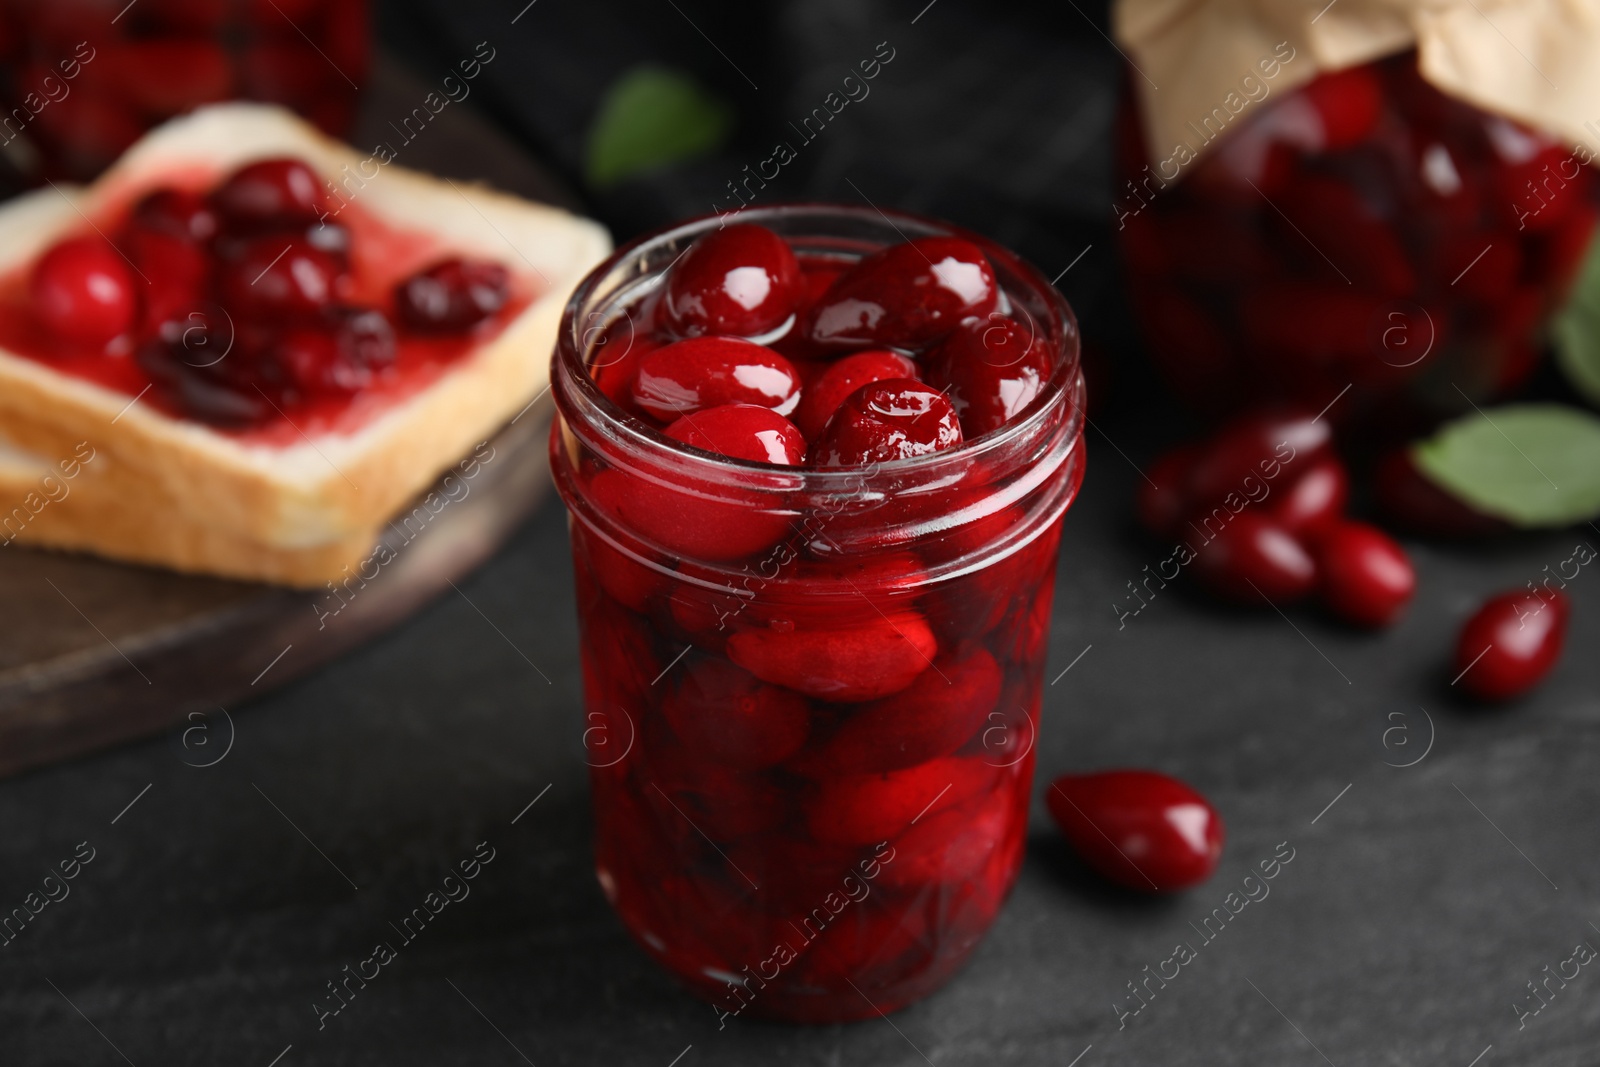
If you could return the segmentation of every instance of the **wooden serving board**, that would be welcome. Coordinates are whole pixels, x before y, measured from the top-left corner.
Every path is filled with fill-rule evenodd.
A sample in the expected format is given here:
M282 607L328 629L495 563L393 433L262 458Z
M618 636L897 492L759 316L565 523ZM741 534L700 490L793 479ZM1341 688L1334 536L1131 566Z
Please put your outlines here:
M168 728L196 712L212 713L298 677L396 625L490 557L525 518L549 486L547 447L551 406L548 395L489 440L493 455L457 495L411 538L393 528L383 540L395 556L347 597L188 575L83 556L8 546L0 553L0 776Z
M447 506L408 544L398 532L384 539L396 556L334 616L332 596L196 576L10 545L0 552L0 776L168 728L196 712L210 713L290 681L402 622L494 553L533 508L548 487L547 441L551 402L546 396L490 440L495 455L472 480L467 495ZM470 110L450 106L406 150L404 165L459 180L484 181L512 193L573 209L575 199L549 174ZM406 111L430 89L380 55L363 96L363 112L350 143L368 145L392 136L383 120Z

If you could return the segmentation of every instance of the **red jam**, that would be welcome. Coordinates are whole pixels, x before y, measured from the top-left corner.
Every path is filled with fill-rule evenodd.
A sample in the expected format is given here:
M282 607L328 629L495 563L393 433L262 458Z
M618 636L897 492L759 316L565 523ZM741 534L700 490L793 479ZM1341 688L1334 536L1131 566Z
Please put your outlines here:
M825 255L801 235L793 239L800 277L762 319L736 319L749 332L784 314L791 325L760 344L704 332L679 342L689 293L750 266L782 276L781 236L749 223L728 241L710 223L692 224L715 255L687 252L688 280L646 262L671 234L646 239L591 275L569 307L569 320L610 324L589 334L563 327L555 377L560 421L551 446L557 482L572 512L600 884L635 939L726 1019L744 1013L818 1023L863 1017L905 1005L944 983L977 945L1015 879L1023 853L1060 520L1082 476L1077 417L1075 326L1049 285L998 249L938 235L907 244L887 225L878 245ZM1021 331L1023 372L967 368L944 343L958 330ZM768 219L807 218L824 233L847 224L828 208L773 209ZM639 271L639 284L602 298L595 290L621 263ZM947 391L956 380L984 421L969 435ZM672 441L731 458L716 467ZM1024 400L1009 385L1020 375L1034 392ZM855 306L860 337L840 311ZM993 313L1003 288L1010 318Z
M457 361L502 330L534 298L534 285L497 264L461 259L430 234L396 228L347 203L333 221L324 221L321 184L303 162L278 158L250 164L218 181L194 172L156 189L120 190L86 234L66 237L33 262L0 277L0 348L135 398L175 417L199 421L253 444L288 445L318 434L355 432L391 406L427 387Z
M1213 414L1267 399L1294 399L1321 409L1353 385L1329 417L1348 422L1401 397L1430 406L1461 406L1461 392L1480 398L1510 390L1535 367L1544 321L1564 297L1595 226L1598 182L1562 145L1444 95L1421 79L1412 53L1320 77L1300 90L1279 95L1187 166L1148 160L1134 107L1125 108L1119 135L1118 227L1132 298L1153 357L1176 390L1199 410Z

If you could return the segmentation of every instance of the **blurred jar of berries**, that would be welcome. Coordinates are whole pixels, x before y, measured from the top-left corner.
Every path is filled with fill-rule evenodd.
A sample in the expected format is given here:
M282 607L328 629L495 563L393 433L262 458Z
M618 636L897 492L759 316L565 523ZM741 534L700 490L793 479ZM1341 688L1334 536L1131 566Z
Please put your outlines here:
M1570 149L1552 138L1448 95L1422 78L1416 52L1410 51L1323 74L1294 88L1256 76L1254 92L1207 113L1199 102L1188 150L1152 159L1137 93L1126 92L1118 128L1115 220L1132 300L1153 359L1179 395L1211 416L1255 402L1287 399L1322 407L1351 386L1332 416L1346 422L1379 413L1457 407L1513 389L1536 367L1546 322L1562 302L1590 241L1600 200L1587 148Z

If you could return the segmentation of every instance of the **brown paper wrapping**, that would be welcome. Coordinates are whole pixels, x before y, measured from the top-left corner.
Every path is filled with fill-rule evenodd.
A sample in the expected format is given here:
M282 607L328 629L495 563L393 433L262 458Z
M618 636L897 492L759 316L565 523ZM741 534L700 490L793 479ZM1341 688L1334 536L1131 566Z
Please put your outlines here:
M1141 97L1147 146L1152 158L1168 157L1177 145L1187 144L1199 155L1209 144L1190 126L1218 107L1230 112L1242 102L1238 117L1323 72L1359 64L1416 47L1422 76L1440 90L1484 109L1519 121L1574 146L1583 142L1600 153L1600 3L1595 0L1336 0L1325 8L1320 0L1117 0L1113 12L1113 34L1135 68L1131 78ZM1277 64L1275 75L1267 78L1263 61L1281 60L1292 49L1292 59Z

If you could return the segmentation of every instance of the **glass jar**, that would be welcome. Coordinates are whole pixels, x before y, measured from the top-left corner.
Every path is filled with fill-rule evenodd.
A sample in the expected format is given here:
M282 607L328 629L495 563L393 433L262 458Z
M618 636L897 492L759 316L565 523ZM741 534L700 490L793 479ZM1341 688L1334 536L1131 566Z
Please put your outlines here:
M231 99L258 100L290 107L333 136L347 135L354 116L356 87L365 81L369 57L368 0L136 0L0 0L0 59L6 115L0 118L0 152L30 184L52 179L83 181L96 176L149 128L200 105Z
M1536 365L1546 321L1563 300L1595 227L1597 183L1583 153L1444 94L1420 77L1414 51L1332 73L1253 105L1231 125L1210 117L1198 138L1221 138L1196 160L1149 158L1133 93L1126 93L1118 134L1117 225L1133 304L1155 361L1179 395L1210 416L1263 400L1293 399L1320 408L1351 386L1331 415L1337 419L1454 408L1515 388Z
M866 468L824 470L751 464L684 447L622 411L591 379L591 366L620 366L629 356L668 266L720 221L709 217L646 237L621 250L580 285L564 313L552 373L559 418L551 439L554 478L569 511L578 598L599 884L643 948L726 1017L742 1013L813 1023L854 1019L901 1007L943 984L974 949L1012 885L1022 860L1060 523L1083 478L1082 395L1076 322L1064 299L1031 267L975 235L1005 293L1001 309L1039 331L1054 359L1053 373L1032 403L1003 427L951 450ZM816 285L869 251L907 239L960 232L922 218L835 206L780 206L741 213L788 239Z

